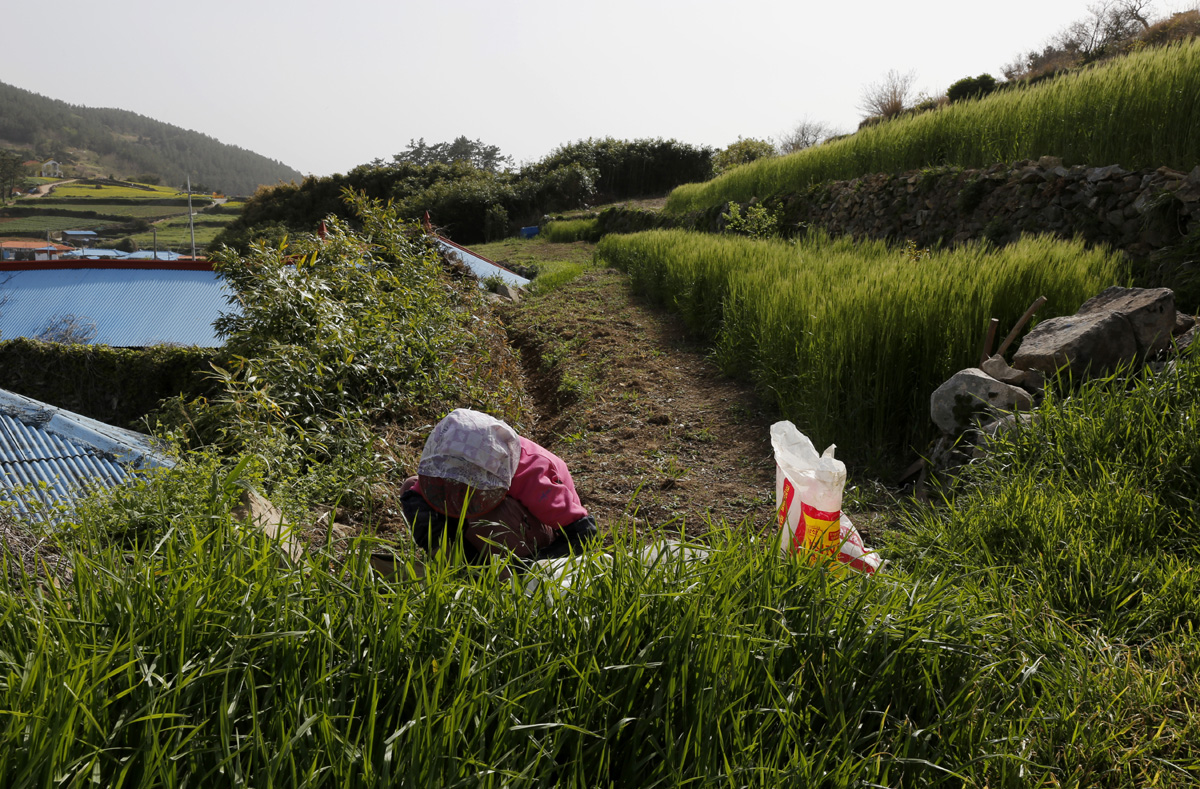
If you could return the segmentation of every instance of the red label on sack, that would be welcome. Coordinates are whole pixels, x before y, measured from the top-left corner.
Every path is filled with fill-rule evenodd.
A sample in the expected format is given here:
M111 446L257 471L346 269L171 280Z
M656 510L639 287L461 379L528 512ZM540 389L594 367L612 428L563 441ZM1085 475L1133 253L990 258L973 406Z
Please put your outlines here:
M789 479L785 478L783 485L783 492L777 515L778 526L782 528L786 526L787 518L794 496L795 491L794 487Z
M823 553L832 553L840 543L840 511L836 512L821 511L802 501L801 506L801 515L793 540L793 547L797 552L803 547L811 551Z

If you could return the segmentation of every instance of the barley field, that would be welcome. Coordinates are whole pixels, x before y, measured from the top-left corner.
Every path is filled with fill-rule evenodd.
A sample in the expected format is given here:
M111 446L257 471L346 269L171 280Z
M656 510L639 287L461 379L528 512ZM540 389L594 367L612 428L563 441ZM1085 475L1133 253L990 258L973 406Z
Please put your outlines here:
M934 166L985 167L997 162L1037 158L1046 155L1061 157L1066 165L1121 165L1130 169L1165 166L1188 172L1200 162L1200 38L1188 42L1141 52L1029 87L996 93L979 100L957 103L929 112L865 128L847 138L800 151L792 155L755 161L705 183L684 185L672 191L664 210L676 213L709 208L730 201L745 201L799 190L822 181L851 179L875 172L898 172Z

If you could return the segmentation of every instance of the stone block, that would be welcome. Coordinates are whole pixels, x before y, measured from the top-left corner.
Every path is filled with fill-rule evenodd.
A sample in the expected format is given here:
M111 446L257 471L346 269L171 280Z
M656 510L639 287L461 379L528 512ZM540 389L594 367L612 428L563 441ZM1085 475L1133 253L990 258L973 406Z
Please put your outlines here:
M951 435L958 435L971 426L975 417L981 413L1007 412L1017 410L1028 410L1033 403L1029 393L1018 387L1003 383L993 378L977 367L959 371L934 392L931 398L931 417L942 431Z

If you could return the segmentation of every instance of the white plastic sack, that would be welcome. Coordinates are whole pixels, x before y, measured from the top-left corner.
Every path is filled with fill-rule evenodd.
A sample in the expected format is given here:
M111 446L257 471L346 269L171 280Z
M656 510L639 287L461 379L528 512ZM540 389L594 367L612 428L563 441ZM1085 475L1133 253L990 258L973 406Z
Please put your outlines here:
M789 421L780 421L771 426L771 435L777 467L776 491L777 519L781 530L780 547L785 554L806 556L813 563L834 559L866 574L875 572L881 563L879 555L866 549L861 536L851 522L841 511L842 496L846 478L845 464L833 457L836 446L831 444L820 456L811 441Z

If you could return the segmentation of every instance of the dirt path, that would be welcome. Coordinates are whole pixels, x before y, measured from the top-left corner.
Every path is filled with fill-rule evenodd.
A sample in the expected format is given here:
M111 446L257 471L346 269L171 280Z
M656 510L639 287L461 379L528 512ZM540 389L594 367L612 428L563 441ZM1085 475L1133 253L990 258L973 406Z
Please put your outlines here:
M626 528L631 523L641 532L655 526L696 537L709 529L709 522L743 523L756 530L773 529L774 463L769 441L770 414L746 386L723 378L704 353L706 349L688 338L677 316L649 306L631 293L626 276L612 269L589 271L575 281L545 296L531 298L504 313L512 341L521 350L537 413L531 437L565 458L583 501L603 529Z
M76 182L78 179L71 179L54 182L50 184L43 184L38 186L36 193L30 195L26 195L24 199L35 199L43 197L50 193L56 187Z

